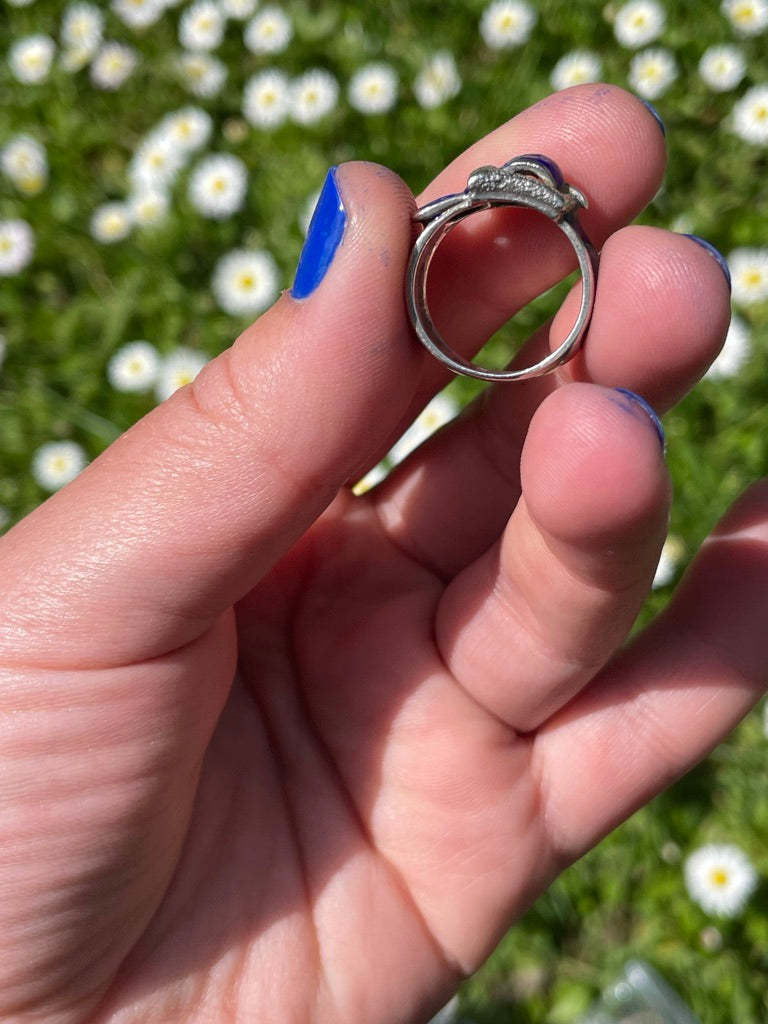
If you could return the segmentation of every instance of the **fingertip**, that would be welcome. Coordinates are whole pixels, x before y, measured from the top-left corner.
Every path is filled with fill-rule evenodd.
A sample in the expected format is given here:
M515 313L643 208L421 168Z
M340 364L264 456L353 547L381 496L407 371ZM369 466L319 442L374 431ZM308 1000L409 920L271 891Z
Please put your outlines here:
M590 384L571 384L554 391L540 406L531 423L522 456L521 469L522 491L532 516L547 533L565 542L590 546L639 541L644 547L650 537L654 541L665 532L670 490L657 423L636 395Z

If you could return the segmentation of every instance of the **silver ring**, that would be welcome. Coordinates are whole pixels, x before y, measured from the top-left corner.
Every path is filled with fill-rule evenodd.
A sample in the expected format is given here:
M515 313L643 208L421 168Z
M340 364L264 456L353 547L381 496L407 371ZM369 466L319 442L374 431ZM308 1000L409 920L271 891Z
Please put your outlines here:
M418 338L431 353L455 373L487 381L521 381L548 373L575 355L586 333L592 313L598 267L598 255L580 226L578 219L579 210L588 206L587 199L580 190L565 182L557 165L547 157L537 154L517 157L500 166L484 166L471 173L465 191L436 199L417 210L413 219L425 226L414 244L407 272L406 298L409 315ZM518 369L496 370L483 368L463 358L451 348L440 335L431 317L427 301L427 279L432 258L439 244L456 224L471 214L497 207L525 207L541 213L556 223L569 240L577 256L581 278L581 302L576 320L566 338L557 348L536 364Z

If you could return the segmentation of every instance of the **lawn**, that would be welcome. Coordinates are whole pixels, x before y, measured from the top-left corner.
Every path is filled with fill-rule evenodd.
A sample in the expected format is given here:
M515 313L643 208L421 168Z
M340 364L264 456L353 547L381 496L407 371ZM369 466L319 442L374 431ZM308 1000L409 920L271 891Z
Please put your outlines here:
M120 0L100 4L0 1L0 530L22 518L149 409L186 381L291 283L306 224L327 166L357 157L390 165L417 191L463 147L554 89L593 79L619 84L652 101L666 126L670 162L665 184L640 220L707 238L729 261L733 278L733 321L722 357L689 397L664 419L676 495L665 558L641 621L659 612L701 540L734 497L768 468L768 463L768 158L768 0L682 0L622 2L387 0L368 5L335 0L176 2L165 0ZM461 1014L479 1024L572 1024L629 958L646 958L677 988L705 1024L758 1024L768 1018L768 789L765 776L768 741L762 707L706 762L562 876L461 991ZM694 851L723 845L720 903L695 884ZM498 360L551 311L551 297L524 312L494 342ZM457 378L428 423L466 403L477 388Z

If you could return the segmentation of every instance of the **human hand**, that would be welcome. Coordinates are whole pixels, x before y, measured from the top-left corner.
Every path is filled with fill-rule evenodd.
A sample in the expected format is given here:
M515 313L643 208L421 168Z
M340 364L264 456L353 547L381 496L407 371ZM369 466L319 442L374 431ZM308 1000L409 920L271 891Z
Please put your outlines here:
M327 1024L403 1024L427 1018L561 869L710 750L760 696L765 657L760 603L766 585L766 489L751 492L707 545L675 602L643 636L619 651L651 581L666 527L670 489L656 430L648 415L612 387L638 390L662 412L683 395L718 350L728 324L728 284L712 255L686 237L626 224L656 192L664 169L664 143L656 122L637 100L616 88L589 86L555 94L478 143L437 178L422 200L464 188L468 170L524 152L546 152L591 199L584 227L603 253L593 321L584 351L550 377L492 390L371 493L357 498L346 488L372 464L446 378L410 335L401 294L414 205L403 183L381 167L350 163L336 173L347 217L344 239L318 289L300 302L288 294L194 381L147 417L0 542L0 692L3 698L0 845L0 1021L45 1020L48 1024L245 1021ZM573 252L555 228L525 211L499 211L456 228L434 262L432 307L453 346L468 354L517 308L568 270Z

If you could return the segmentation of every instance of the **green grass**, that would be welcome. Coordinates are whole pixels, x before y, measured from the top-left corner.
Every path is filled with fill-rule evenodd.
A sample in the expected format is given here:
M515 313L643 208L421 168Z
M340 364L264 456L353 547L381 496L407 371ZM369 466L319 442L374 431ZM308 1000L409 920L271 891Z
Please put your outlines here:
M15 8L0 0L0 146L19 133L29 133L45 146L50 167L49 183L38 195L25 195L0 175L0 220L18 217L31 223L37 239L35 258L22 273L0 278L0 333L7 343L0 378L0 517L12 524L46 497L29 470L32 452L51 439L75 439L91 458L154 404L152 394L126 394L109 387L105 374L109 356L129 340L146 337L164 354L186 345L212 356L226 347L244 324L218 310L209 286L216 259L239 245L268 249L275 257L283 286L289 286L302 241L300 214L330 165L352 158L374 159L395 168L417 192L437 170L475 139L551 91L549 75L557 59L573 49L587 48L601 55L604 79L625 86L632 53L616 44L609 18L619 4L539 0L537 23L525 47L503 51L489 50L477 32L483 2L286 2L296 32L285 52L262 58L244 50L241 26L232 20L215 55L228 67L227 85L214 97L195 101L181 84L176 68L178 18L186 5L168 9L150 30L135 33L105 4L106 37L133 45L140 59L134 75L115 93L93 88L86 69L71 74L55 64L42 84L20 84L10 72L4 51L15 41L36 31L58 36L63 5L46 0ZM768 887L763 883L740 918L715 922L691 902L682 883L682 862L689 851L708 841L734 842L749 854L763 879L768 878L766 751L761 712L756 712L708 761L566 873L508 936L486 966L462 989L462 1010L478 1024L576 1021L585 1007L630 956L644 956L667 976L706 1024L757 1024L768 1017ZM665 186L641 219L648 223L701 234L727 255L739 246L768 247L768 149L744 142L730 128L730 111L748 87L768 80L765 34L739 40L714 0L667 0L668 25L657 43L673 52L680 70L676 80L655 102L668 128L669 168ZM768 467L768 302L738 309L751 334L752 357L734 378L704 381L665 421L676 493L671 530L680 540L684 564L730 501ZM215 123L208 150L236 153L249 168L249 192L240 213L220 223L204 219L189 204L181 174L166 222L113 245L100 244L89 234L90 213L103 202L125 196L127 165L139 140L167 113L192 103L204 107ZM314 65L332 69L343 89L331 115L306 128L288 122L272 133L252 129L242 119L242 92L248 77L268 65L294 75ZM375 59L392 64L400 79L400 99L390 112L370 117L350 109L343 90L354 70ZM425 59L441 49L453 54L463 83L459 95L433 110L419 108L410 86ZM697 75L698 60L708 45L737 41L747 60L747 76L733 91L714 93ZM534 321L529 310L495 344L515 345ZM642 617L644 622L663 607L669 590L654 590ZM450 387L463 402L475 388L458 380ZM534 316L543 319L552 308L542 301Z

